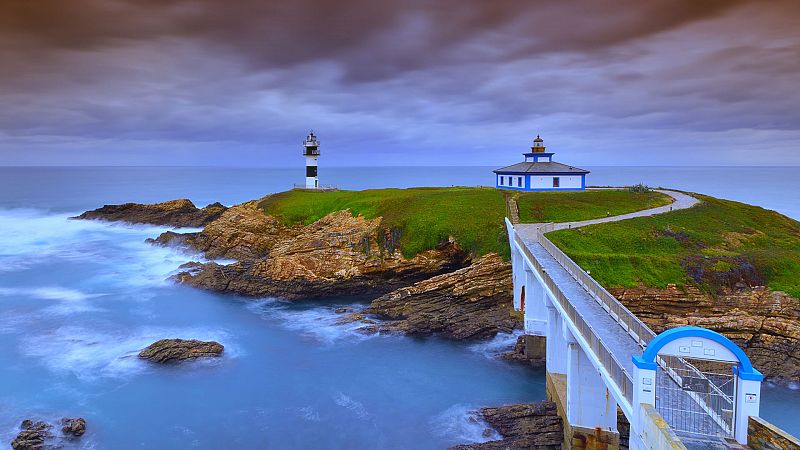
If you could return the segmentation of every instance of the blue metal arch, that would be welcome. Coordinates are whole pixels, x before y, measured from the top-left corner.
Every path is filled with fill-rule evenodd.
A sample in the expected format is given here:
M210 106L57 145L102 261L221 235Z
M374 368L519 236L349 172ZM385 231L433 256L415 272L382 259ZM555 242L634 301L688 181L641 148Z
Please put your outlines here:
M660 350L669 343L677 339L691 337L704 338L718 343L722 345L734 354L739 361L739 366L734 369L739 377L746 380L763 381L763 375L753 367L752 363L742 349L723 335L714 331L704 328L692 326L682 326L665 331L661 333L650 342L641 356L635 356L632 358L635 365L640 368L654 370L658 367L655 360Z

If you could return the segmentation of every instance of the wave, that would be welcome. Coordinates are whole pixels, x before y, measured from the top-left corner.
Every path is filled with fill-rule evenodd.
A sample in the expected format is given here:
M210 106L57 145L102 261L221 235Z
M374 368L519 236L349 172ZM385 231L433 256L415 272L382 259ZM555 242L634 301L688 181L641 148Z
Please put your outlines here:
M499 333L492 339L473 344L469 346L469 349L490 359L494 359L501 354L513 350L519 336L521 336L524 332L520 330L516 330L510 333Z
M433 432L454 445L466 443L479 443L494 440L498 440L502 438L480 415L478 408L472 405L460 404L456 404L431 419L431 425Z
M241 355L241 351L227 331L217 329L189 328L144 327L123 332L117 331L106 331L79 326L62 326L48 333L32 336L26 336L20 339L20 351L25 356L38 359L41 364L51 371L69 373L82 380L91 381L100 378L125 378L152 369L154 366L138 358L138 354L143 348L160 339L174 337L186 339L215 340L226 346L222 358L209 359L201 364L215 364L228 358L236 358Z
M346 314L337 313L336 309L342 307L348 307L352 305L336 305L309 307L294 305L288 302L271 299L264 299L247 304L250 310L260 315L266 320L277 321L279 325L289 330L299 332L304 337L326 345L331 345L343 340L354 341L361 341L377 337L376 333L364 333L361 329L367 325L358 321L348 323L344 322Z
M169 227L68 219L70 214L53 214L35 210L0 210L0 228L4 231L0 236L0 273L17 272L34 269L38 266L66 263L81 263L91 270L85 284L106 284L136 287L164 284L180 265L191 260L205 261L200 254L189 253L174 248L157 246L146 243L145 239L154 237L173 228ZM181 232L193 231L181 228Z

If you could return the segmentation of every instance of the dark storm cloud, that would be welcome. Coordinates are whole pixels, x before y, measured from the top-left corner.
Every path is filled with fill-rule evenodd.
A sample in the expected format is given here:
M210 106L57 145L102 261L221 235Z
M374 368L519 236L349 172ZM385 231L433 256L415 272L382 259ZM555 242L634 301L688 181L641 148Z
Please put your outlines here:
M597 1L587 2L499 0L489 1L454 0L383 2L373 0L311 1L169 1L75 0L71 2L7 0L0 7L0 163L30 163L49 151L55 162L72 162L78 150L105 163L131 160L100 149L119 141L142 162L172 162L169 149L196 149L197 162L211 164L230 157L232 148L247 154L257 148L285 162L285 151L309 125L328 131L331 142L345 148L339 155L341 163L362 162L367 148L381 147L381 162L404 162L407 150L420 154L420 161L451 163L436 150L447 144L464 148L465 163L491 163L490 146L522 148L535 128L559 136L580 161L595 162L591 153L580 150L597 136L617 133L617 144L661 141L667 146L681 134L702 145L714 144L748 129L774 130L771 138L759 132L758 141L773 148L774 160L797 158L785 150L795 144L800 121L796 84L800 66L800 8L795 1ZM641 148L632 144L627 151L641 156ZM709 156L723 151L709 146ZM651 155L662 153L655 143Z

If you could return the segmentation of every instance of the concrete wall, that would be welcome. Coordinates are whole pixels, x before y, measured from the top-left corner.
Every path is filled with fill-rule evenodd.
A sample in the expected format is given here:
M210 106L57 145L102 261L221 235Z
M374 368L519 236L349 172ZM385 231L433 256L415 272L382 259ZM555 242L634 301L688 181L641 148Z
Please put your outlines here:
M779 428L760 418L750 416L748 423L748 445L751 449L758 450L779 450L800 449L800 440Z
M685 446L653 406L648 404L642 404L639 413L642 419L641 422L644 426L642 432L641 438L644 448L656 450L665 450L670 449L677 450L686 449ZM631 436L632 440L635 437Z
M582 180L582 176L578 175L549 175L547 176L530 176L530 183L531 189L579 189L583 187ZM559 178L559 188L553 188L553 178L555 177Z

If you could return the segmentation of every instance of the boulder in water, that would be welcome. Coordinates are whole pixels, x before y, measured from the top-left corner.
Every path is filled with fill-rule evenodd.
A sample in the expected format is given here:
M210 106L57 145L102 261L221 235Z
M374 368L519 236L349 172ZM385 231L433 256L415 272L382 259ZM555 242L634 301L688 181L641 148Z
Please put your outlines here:
M63 418L61 422L62 426L61 431L66 435L73 437L79 437L83 435L86 430L86 422L84 418Z
M45 441L52 437L51 430L52 426L45 422L26 419L20 424L21 431L11 443L12 450L39 450L43 449L45 445Z
M157 363L174 363L192 359L207 357L217 357L221 355L224 349L223 345L214 341L186 340L181 339L162 339L150 345L139 353L138 357Z

